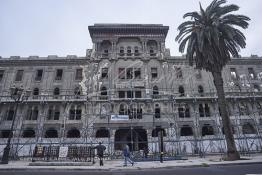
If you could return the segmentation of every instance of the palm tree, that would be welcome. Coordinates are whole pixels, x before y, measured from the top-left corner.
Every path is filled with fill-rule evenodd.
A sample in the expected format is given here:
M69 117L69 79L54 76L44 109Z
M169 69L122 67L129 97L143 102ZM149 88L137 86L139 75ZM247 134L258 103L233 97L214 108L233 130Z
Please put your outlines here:
M200 3L200 12L194 12L186 13L182 18L191 17L191 20L185 21L178 27L179 33L175 39L180 43L179 47L179 51L183 53L186 46L186 58L188 59L191 66L195 65L197 69L203 69L209 72L213 75L214 82L217 92L218 100L218 104L221 111L222 122L224 127L224 131L227 145L227 160L237 160L241 158L237 150L231 128L230 120L226 105L226 101L223 86L222 71L224 66L231 60L230 56L239 57L240 48L245 48L246 44L244 35L238 28L247 29L250 18L244 16L230 13L239 10L238 6L233 4L231 5L224 5L227 0L213 0L209 6L204 10Z

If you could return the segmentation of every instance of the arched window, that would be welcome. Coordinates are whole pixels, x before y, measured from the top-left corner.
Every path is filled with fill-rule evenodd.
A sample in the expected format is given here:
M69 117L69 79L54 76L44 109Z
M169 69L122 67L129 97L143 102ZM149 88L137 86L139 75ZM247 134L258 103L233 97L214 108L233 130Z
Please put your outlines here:
M127 49L127 56L131 56L132 55L132 51L130 46L128 46Z
M67 133L67 138L80 138L80 131L78 129L72 128L74 129L70 129Z
M179 86L179 89L178 90L180 95L178 96L182 97L185 96L184 86L183 88L183 86Z
M150 47L149 51L150 55L151 56L155 56L154 52L155 52L153 47Z
M148 51L150 56L156 56L156 53L158 49L158 45L156 41L154 40L149 40L146 45L147 45L147 51Z
M60 90L57 86L54 90L53 94L56 96L60 95Z
M100 45L99 50L103 52L102 55L102 56L107 57L108 57L110 52L111 52L112 45L110 41L109 40L106 40L102 41Z
M200 95L201 96L205 95L203 94L204 92L203 86L199 85L198 88L198 92Z
M153 89L153 95L159 95L159 90L157 86L154 86Z
M39 94L39 89L38 88L34 88L33 92L33 96L38 96Z
M204 125L202 128L202 136L210 135L214 135L214 130L212 126L208 125Z
M108 130L104 128L100 128L100 129L96 131L96 138L106 138L110 137L109 131Z
M120 47L120 51L119 49L120 53L120 56L124 56L124 47Z
M155 118L160 118L161 116L161 109L159 105L160 104L155 104Z
M128 115L129 113L129 109L127 105L125 104L120 104L119 109L119 115Z
M156 127L156 128L152 130L152 137L158 137L159 132L162 131L163 132L163 136L166 137L166 133L165 129L164 129L160 127Z
M47 130L46 130L45 134L45 138L58 138L58 133L56 129L49 129Z
M181 127L180 131L180 135L183 136L193 136L193 132L192 127L191 127L187 125L183 125L185 126Z
M23 132L22 137L25 138L31 138L35 137L35 131L32 129L25 129Z
M256 131L254 127L251 123L247 122L248 123L245 123L242 127L243 134L256 134Z
M131 119L135 118L133 119L142 119L142 109L141 105L137 104L133 104L131 105L130 106L130 113L129 118Z
M140 55L139 54L139 49L136 45L134 48L135 57L136 56Z

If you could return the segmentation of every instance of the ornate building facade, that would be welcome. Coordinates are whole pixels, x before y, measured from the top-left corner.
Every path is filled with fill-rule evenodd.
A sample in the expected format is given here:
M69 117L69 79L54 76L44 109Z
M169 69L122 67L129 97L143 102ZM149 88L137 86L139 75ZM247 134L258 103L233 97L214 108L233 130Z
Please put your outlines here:
M93 49L87 49L86 56L80 57L69 55L65 57L60 57L53 55L46 57L30 56L26 58L13 55L9 58L0 58L0 153L3 149L10 133L12 121L15 117L12 142L13 152L21 156L31 155L36 145L51 146L89 146L102 141L107 147L106 152L110 155L114 155L121 149L123 144L128 144L133 152L148 149L150 155L159 152L159 133L163 133L164 145L164 150L167 155L182 154L223 153L226 149L221 119L217 102L217 98L211 74L203 70L199 70L189 66L184 56L171 56L169 50L164 46L169 27L161 25L125 24L96 24L88 27L93 44ZM262 95L261 91L262 77L262 58L254 55L250 57L235 58L224 68L223 75L228 109L237 146L241 152L252 152L261 151L262 111ZM10 96L10 89L13 86L31 90L30 98L19 104L16 112L14 100Z

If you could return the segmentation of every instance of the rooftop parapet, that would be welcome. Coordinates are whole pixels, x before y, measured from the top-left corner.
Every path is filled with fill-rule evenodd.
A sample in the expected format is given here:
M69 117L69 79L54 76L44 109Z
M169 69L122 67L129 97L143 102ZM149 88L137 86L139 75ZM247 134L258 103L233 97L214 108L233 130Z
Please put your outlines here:
M39 59L39 56L33 55L31 56L30 57L29 55L28 60Z
M47 59L57 59L59 57L56 55L48 55Z
M67 55L66 58L69 59L74 59L79 58L75 55Z
M169 26L164 26L161 24L93 24L95 25L91 26L88 27L91 38L94 39L94 36L97 35L130 35L134 36L149 35L163 36L165 38L167 35L169 28Z
M10 56L11 61L12 60L16 60L20 59L20 56Z

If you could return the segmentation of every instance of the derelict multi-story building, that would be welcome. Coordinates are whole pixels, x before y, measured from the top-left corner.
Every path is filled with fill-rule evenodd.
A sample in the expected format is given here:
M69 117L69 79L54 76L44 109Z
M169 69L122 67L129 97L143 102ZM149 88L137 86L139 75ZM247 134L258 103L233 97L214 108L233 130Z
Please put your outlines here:
M159 151L159 131L163 131L164 141L164 149L167 155L185 153L190 154L223 152L226 150L221 119L218 107L216 93L211 74L203 70L199 70L189 66L187 60L182 56L171 56L169 50L164 46L169 27L161 25L129 24L96 24L88 27L93 44L93 49L87 49L86 56L80 57L73 55L62 57L53 55L46 57L31 56L27 57L12 56L8 58L0 58L0 150L4 149L15 112L15 105L10 96L10 86L16 86L33 91L28 99L18 104L12 142L13 150L20 155L30 155L36 145L76 146L97 144L101 140L107 147L107 152L112 155L121 150L122 145L128 143L132 151L148 149L150 154ZM232 126L238 149L242 151L261 151L262 111L262 95L260 91L262 82L262 58L254 55L250 57L234 58L223 70L224 85Z

